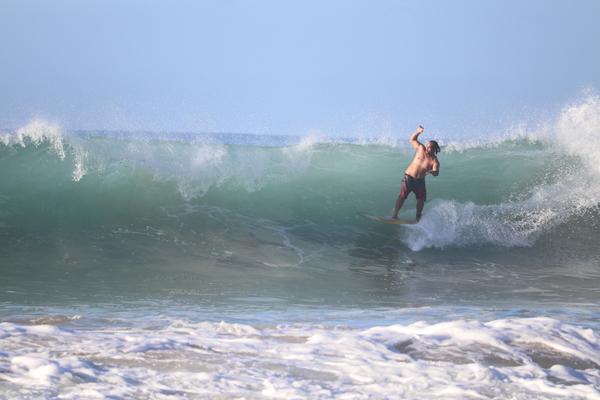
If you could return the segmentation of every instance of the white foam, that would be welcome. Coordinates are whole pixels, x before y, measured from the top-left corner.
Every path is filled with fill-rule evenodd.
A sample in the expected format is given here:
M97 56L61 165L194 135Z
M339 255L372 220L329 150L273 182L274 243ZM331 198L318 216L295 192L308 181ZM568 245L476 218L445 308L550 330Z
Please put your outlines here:
M107 397L218 397L245 398L264 397L287 398L397 398L417 399L439 397L451 399L478 398L502 398L525 399L543 398L600 399L600 335L591 329L564 323L550 318L518 318L488 321L458 320L434 323L420 322L357 329L339 325L334 327L306 324L253 326L223 322L191 322L176 320L161 328L131 327L131 320L126 326L65 331L54 327L37 328L7 323L0 324L3 351L0 355L0 369L3 380L11 385L0 384L0 394L8 397L32 394L65 398L101 394Z
M591 173L585 175L592 175L600 173L600 165L598 161L600 158L600 96L590 95L580 102L569 105L563 109L556 125L557 138L563 148L567 149L570 153L584 160Z
M87 170L85 164L87 157L87 153L75 137L70 137L57 125L53 123L39 119L34 119L22 127L12 132L0 135L0 143L6 146L13 146L26 147L30 145L37 146L44 144L48 144L53 154L63 161L67 158L67 154L72 153L74 162L72 176L73 181L79 181L86 174Z
M25 147L29 142L37 146L44 142L49 142L51 145L54 151L61 159L65 159L65 149L63 141L63 137L61 129L56 125L45 121L36 119L30 122L22 128L17 129L14 135L9 136L5 144L8 145L12 145L16 144Z

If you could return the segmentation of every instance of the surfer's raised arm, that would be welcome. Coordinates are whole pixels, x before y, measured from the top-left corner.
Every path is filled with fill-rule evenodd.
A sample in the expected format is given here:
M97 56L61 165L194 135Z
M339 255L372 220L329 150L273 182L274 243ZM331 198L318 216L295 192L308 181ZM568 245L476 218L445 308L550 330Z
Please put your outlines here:
M418 149L418 148L423 145L418 141L418 136L424 131L424 127L421 125L419 125L415 131L411 136L410 138L410 142L413 148Z

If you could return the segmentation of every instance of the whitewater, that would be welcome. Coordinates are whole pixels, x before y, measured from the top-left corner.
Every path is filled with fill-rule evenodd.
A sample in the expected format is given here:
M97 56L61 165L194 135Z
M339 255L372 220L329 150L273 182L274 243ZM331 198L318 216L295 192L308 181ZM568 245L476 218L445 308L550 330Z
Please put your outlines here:
M0 134L0 398L281 398L600 399L600 166L600 97L590 96L566 106L550 120L496 132L432 138L442 144L440 176L427 178L428 199L420 224L399 227L377 224L359 214L390 215L405 167L413 156L406 133L393 137L264 136L259 135L67 130L40 119ZM400 214L403 218L414 218L415 201L411 194Z

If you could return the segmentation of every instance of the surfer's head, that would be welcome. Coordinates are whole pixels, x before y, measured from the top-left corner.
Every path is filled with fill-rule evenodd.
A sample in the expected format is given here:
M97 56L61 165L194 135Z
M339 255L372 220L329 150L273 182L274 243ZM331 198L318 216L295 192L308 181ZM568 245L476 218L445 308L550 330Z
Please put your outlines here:
M438 141L432 140L430 141L428 141L426 145L426 151L430 154L434 154L434 155L440 152L441 149L440 148L437 142Z

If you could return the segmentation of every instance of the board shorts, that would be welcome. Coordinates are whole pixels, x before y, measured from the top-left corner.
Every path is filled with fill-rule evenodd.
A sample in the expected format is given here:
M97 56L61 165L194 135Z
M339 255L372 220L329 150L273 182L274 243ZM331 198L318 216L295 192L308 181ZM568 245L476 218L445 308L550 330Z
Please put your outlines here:
M417 199L419 200L421 199L425 201L426 199L426 193L425 178L417 179L407 174L405 174L400 187L400 197L405 200L411 192L414 192Z

